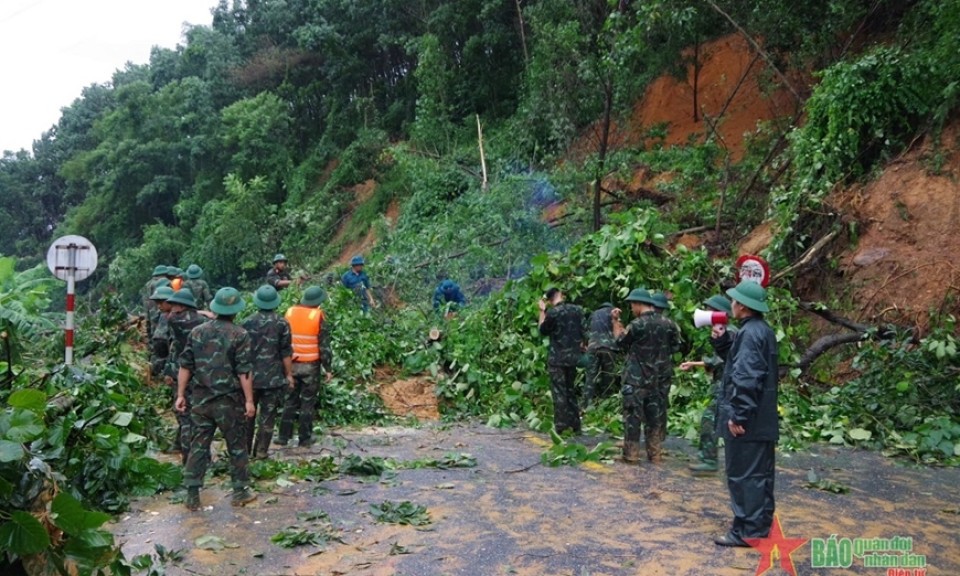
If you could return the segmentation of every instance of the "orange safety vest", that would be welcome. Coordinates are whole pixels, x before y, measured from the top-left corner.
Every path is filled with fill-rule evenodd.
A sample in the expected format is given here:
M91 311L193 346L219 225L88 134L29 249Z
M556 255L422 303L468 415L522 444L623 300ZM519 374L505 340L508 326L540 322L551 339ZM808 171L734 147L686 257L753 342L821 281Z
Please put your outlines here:
M170 283L171 287L175 292L181 289L183 285L183 279L178 277L176 277Z
M318 362L320 358L319 338L324 320L324 314L322 309L297 305L288 309L285 316L291 328L293 355L293 361L301 363Z

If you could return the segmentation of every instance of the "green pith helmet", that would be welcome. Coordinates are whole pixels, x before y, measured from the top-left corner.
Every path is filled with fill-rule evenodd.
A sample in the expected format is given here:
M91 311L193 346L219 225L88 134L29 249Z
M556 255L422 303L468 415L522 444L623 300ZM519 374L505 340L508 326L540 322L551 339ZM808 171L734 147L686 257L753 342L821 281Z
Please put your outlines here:
M766 290L758 283L748 280L743 280L737 286L726 291L727 295L732 299L749 309L761 313L769 312L769 308L766 302Z
M188 279L196 279L200 278L203 274L203 270L196 264L192 264L188 266L186 271L186 275Z
M352 266L364 266L365 264L364 258L360 255L357 255L352 258L350 262L351 267Z
M280 253L277 253L274 257L272 261L275 265L278 262L287 262L287 259L284 254Z
M732 313L731 303L727 298L722 295L718 294L712 296L703 302L703 305L718 311L724 312L728 314Z
M173 289L168 284L157 287L154 292L150 297L150 300L159 301L166 301L174 295Z
M181 268L174 266L169 266L167 269L167 275L175 277L183 277L183 271Z
M166 265L157 265L153 271L152 276L164 276L167 274L168 268Z
M669 309L669 301L667 297L664 293L657 293L650 296L654 301L654 306L659 309L664 310Z
M277 291L273 286L267 285L263 285L257 289L253 296L253 302L260 310L274 310L280 305L281 299Z
M195 309L198 307L194 296L192 292L189 288L182 288L176 292L166 301L171 304L180 304Z
M625 299L628 302L635 302L648 304L652 306L656 306L656 303L648 290L644 288L637 288L632 290Z
M240 293L235 288L229 287L219 289L210 305L210 309L216 314L226 316L233 316L242 311L245 307L245 303Z
M162 278L157 281L155 287L154 285L154 289L158 288L162 286L171 286L171 283L169 279L165 278Z
M325 292L321 287L315 286L310 286L304 292L301 301L301 305L306 306L318 306L326 300L327 296Z

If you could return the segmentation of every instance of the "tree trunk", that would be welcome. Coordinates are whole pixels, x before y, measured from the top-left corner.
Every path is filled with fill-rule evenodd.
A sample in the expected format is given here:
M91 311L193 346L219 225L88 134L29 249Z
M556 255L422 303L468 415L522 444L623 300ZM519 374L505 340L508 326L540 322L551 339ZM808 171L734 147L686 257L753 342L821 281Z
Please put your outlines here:
M609 79L604 86L604 107L598 151L597 165L595 173L593 207L593 230L597 231L602 227L601 208L602 181L605 170L605 161L608 150L613 109L613 88Z

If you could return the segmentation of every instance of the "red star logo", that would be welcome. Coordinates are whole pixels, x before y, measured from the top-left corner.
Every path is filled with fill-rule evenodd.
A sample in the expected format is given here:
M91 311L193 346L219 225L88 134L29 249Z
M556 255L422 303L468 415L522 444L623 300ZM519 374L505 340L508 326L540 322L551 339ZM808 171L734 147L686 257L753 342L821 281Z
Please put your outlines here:
M779 559L782 569L792 576L796 576L796 570L791 557L792 553L808 542L808 539L796 538L786 538L782 531L779 517L775 514L769 535L765 538L747 538L743 540L762 554L755 576L760 576L772 568L774 552Z

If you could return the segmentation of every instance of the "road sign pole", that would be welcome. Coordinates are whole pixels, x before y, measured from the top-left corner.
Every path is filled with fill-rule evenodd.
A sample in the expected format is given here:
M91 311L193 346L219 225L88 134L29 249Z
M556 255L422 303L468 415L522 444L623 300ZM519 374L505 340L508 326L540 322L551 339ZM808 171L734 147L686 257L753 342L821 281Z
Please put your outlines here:
M65 326L65 365L72 365L73 361L74 329L75 293L75 281L76 261L77 245L73 243L67 246L68 254L67 279L66 311Z
M65 326L65 364L70 366L73 362L75 319L75 282L85 280L96 268L98 259L96 250L92 243L84 237L75 235L69 235L56 239L47 252L47 265L53 275L67 283Z

